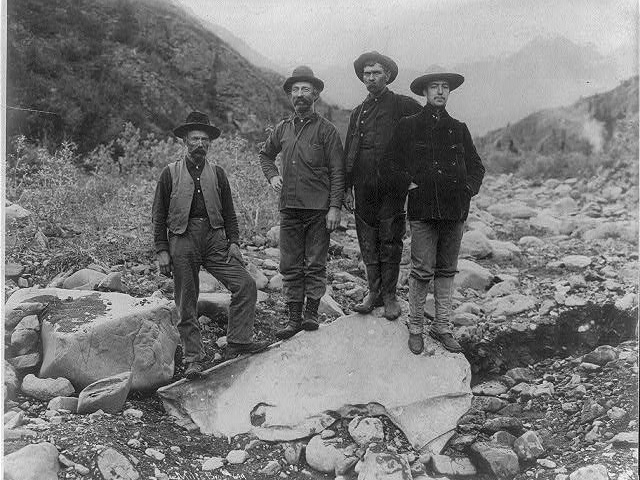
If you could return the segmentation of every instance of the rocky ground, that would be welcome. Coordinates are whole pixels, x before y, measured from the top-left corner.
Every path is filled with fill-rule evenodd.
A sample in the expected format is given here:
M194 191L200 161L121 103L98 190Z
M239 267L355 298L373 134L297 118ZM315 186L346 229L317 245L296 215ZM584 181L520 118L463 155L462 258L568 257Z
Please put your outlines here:
M577 479L586 478L637 479L638 452L637 235L637 188L629 180L615 176L532 183L506 176L488 178L468 220L457 280L455 327L475 376L473 408L460 421L456 433L441 455L422 455L412 449L400 431L384 418L376 420L370 440L383 447L398 467L394 475L380 478L480 477ZM121 413L78 415L23 394L16 380L14 399L5 401L4 455L17 452L26 445L48 442L56 447L26 452L31 460L60 456L58 478L332 478L333 474L320 473L317 466L324 451L302 443L267 443L245 436L218 440L181 427L168 417L156 394L131 393ZM349 310L367 291L352 223L348 219L333 237L328 275L332 300L322 303L326 322ZM243 247L255 278L269 296L258 305L257 336L275 341L273 333L285 321L285 307L280 291L275 234L254 238ZM136 296L171 295L170 282L158 275L152 263L92 266L114 274L110 279ZM335 449L361 460L357 466L361 478L375 478L370 468L377 449L354 444L353 420L342 420L322 434L332 456ZM40 273L45 258L36 254L15 267L5 285L6 295L18 288L52 282ZM209 364L220 363L225 331L218 318L202 317ZM404 255L399 293L405 300L409 249ZM347 461L336 470L348 478L358 477ZM10 356L16 347L5 334L5 344ZM217 289L213 279L204 278L207 288ZM173 378L182 376L179 366ZM579 468L594 466L586 473Z

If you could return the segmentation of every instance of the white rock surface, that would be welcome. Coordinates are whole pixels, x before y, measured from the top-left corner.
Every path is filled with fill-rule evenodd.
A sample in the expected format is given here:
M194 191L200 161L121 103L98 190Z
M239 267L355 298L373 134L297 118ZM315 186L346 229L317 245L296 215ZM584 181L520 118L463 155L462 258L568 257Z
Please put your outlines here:
M261 354L247 357L213 367L202 380L181 381L158 390L168 412L179 417L185 411L203 433L230 436L251 431L264 440L294 440L320 431L335 422L336 413L353 410L348 406L378 402L366 410L369 415L387 414L404 432L411 443L418 449L453 430L459 417L468 410L471 401L469 364L462 354L450 353L427 337L427 346L435 352L432 356L412 354L406 347L408 333L405 325L369 315L352 315L338 319L314 332L303 332ZM260 427L251 427L251 414L257 422ZM416 377L416 370L424 373Z
M39 377L66 377L80 390L96 381L124 371L132 371L132 389L150 389L166 383L172 377L174 368L174 353L179 341L177 329L177 315L174 303L157 297L137 298L120 293L57 289L21 289L11 296L6 306L7 310L15 308L24 301L49 303L47 311L42 317L42 340L43 356Z
M15 452L4 456L3 460L4 480L57 480L60 468L58 458L58 450L53 444L46 442L28 445Z

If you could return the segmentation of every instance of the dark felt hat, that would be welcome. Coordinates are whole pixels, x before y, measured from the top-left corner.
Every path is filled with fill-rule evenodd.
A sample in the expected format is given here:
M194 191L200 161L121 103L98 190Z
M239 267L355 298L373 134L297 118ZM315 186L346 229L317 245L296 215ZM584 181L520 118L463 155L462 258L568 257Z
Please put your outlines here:
M364 68L367 63L379 63L385 67L390 73L390 77L387 83L388 84L392 83L398 75L398 66L392 59L376 51L372 51L361 54L354 62L354 66L355 72L358 78L363 82L363 74Z
M462 75L455 73L440 71L432 71L413 80L410 86L411 91L417 95L424 96L424 90L432 81L447 81L449 84L450 91L452 91L459 87L464 82L464 78Z
M292 75L284 81L283 87L284 91L288 94L290 93L293 83L302 81L312 83L320 93L324 88L324 82L315 76L311 68L307 66L302 65L297 67L293 70Z
M184 124L178 127L173 130L174 135L184 139L187 133L192 130L200 130L206 132L212 140L220 136L220 130L210 123L209 117L205 114L197 111L193 111L188 115Z

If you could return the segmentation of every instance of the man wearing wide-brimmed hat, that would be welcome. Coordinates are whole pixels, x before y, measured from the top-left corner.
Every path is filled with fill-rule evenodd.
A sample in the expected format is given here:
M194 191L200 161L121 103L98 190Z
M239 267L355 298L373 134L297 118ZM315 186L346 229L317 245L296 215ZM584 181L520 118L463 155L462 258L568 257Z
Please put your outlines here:
M408 214L411 230L411 252L412 268L409 280L410 319L409 324L409 349L417 355L423 351L424 308L429 282L434 279L435 318L429 330L430 335L450 351L457 352L463 350L453 335L451 321L453 284L464 224L468 215L471 197L478 193L485 171L466 125L450 116L445 107L450 93L463 83L465 77L456 73L434 71L414 79L410 88L417 95L426 96L427 103L420 113L400 120L389 146L386 156L399 175L394 176L399 184L398 188L408 186Z
M279 193L280 225L280 271L283 276L283 291L288 307L288 321L286 327L276 332L276 338L287 339L302 330L314 330L318 328L318 307L326 285L326 263L331 232L339 225L344 191L344 169L342 144L334 125L316 112L314 106L325 85L308 66L298 66L284 83L283 88L290 97L294 110L292 115L277 124L260 151L260 161L263 172L272 188ZM275 164L276 157L281 152L281 172Z
M360 249L366 268L369 291L363 302L354 306L356 312L369 313L377 306L384 306L384 316L390 320L395 320L402 314L396 295L396 291L405 230L405 219L404 206L407 189L397 190L389 188L383 157L385 149L400 118L420 111L420 105L412 98L392 92L387 86L394 81L398 73L398 67L392 59L375 51L362 54L354 62L355 73L367 88L368 94L363 103L352 111L345 144L346 187L345 204L348 209L353 209L355 196L355 220Z
M193 112L188 115L185 123L174 130L174 134L183 140L187 149L186 156L168 165L161 173L156 189L153 208L154 242L161 273L168 276L173 272L175 299L179 314L178 328L181 338L186 377L191 378L198 376L203 369L205 354L196 309L199 292L199 272L201 265L231 291L228 326L226 358L230 358L239 354L260 352L268 346L267 342L252 341L257 293L255 282L245 268L239 245L239 230L228 180L222 167L210 165L206 158L211 142L220 135L220 130L211 124L207 115L200 112Z

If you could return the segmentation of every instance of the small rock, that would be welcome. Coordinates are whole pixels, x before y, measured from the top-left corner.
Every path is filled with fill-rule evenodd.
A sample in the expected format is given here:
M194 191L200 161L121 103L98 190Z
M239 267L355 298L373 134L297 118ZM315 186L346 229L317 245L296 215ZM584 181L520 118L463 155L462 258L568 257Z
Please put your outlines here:
M206 458L202 465L202 471L214 471L224 466L224 461L225 460L220 457L213 457L209 458Z
M218 348L223 349L228 345L227 336L221 336L216 340L216 344Z
M412 476L410 467L406 460L400 455L394 452L387 451L375 452L369 449L365 454L358 472L358 480L411 480Z
M553 461L549 459L538 459L537 458L536 463L544 468L551 469L557 468L557 464Z
M624 418L627 414L627 412L623 409L619 407L613 407L607 411L607 415L610 419L615 421Z
M143 412L140 410L132 408L129 408L123 412L123 416L139 419L143 417Z
M76 391L70 381L65 378L60 377L55 379L49 378L41 379L32 374L29 374L24 377L21 388L23 393L39 400L47 401L59 396L68 396Z
M286 444L284 451L284 457L286 462L290 465L296 465L299 463L302 451L305 446L301 443L298 442L294 443L290 443Z
M522 422L518 418L514 417L498 417L489 419L483 424L482 429L487 432L492 433L502 430L508 431L512 433L520 433L523 428Z
M112 448L107 448L99 453L97 461L98 468L105 480L136 480L140 477L139 474L128 459L123 454Z
M150 457L153 458L158 461L161 461L165 459L165 454L155 449L151 448L147 448L145 451L145 454Z
M513 445L513 449L516 453L521 461L527 462L538 458L543 455L545 451L540 438L534 431L526 431L523 435L516 439Z
M493 444L485 442L476 442L471 447L471 451L482 471L490 473L494 475L501 480L509 480L519 473L520 469L517 455L509 448L497 446Z
M617 359L618 357L617 351L612 347L608 345L597 346L597 348L591 352L586 354L583 358L583 362L594 364L601 366L603 366L610 361Z
M85 476L90 474L90 469L83 465L78 463L75 463L73 467L75 471L79 474L83 476Z
M245 462L249 456L248 452L244 450L231 450L227 455L226 459L229 464L241 464Z
M72 413L77 413L78 397L58 396L52 399L51 399L46 409L53 410L67 410Z
M531 382L535 381L536 375L534 371L528 368L521 367L517 367L511 369L507 371L505 375L511 377L516 383L525 382L531 383Z
M499 445L508 447L512 449L517 437L506 431L501 430L494 433L491 437L491 441Z
M97 381L89 385L80 392L78 399L78 406L77 410L79 414L85 414L94 412L100 409L109 413L118 413L123 407L131 387L131 372L129 371L103 379Z
M579 468L569 475L569 480L608 480L609 478L607 468L603 465L599 464L595 464Z
M633 446L638 446L638 432L620 432L613 437L610 442L616 445Z
M382 423L378 418L357 416L348 424L348 430L350 435L357 444L363 447L367 446L371 443L384 441L384 431Z
M331 440L324 440L319 435L315 435L309 442L306 447L305 456L307 462L311 468L324 473L334 473L336 465L345 460L346 456L340 450Z
M281 467L278 461L272 460L268 462L266 466L261 469L258 473L263 474L261 475L272 476L276 475L281 472Z
M507 386L500 382L495 380L490 380L477 385L471 389L474 395L493 396L497 396L501 394L506 393L508 390Z
M3 460L4 480L57 480L59 468L59 454L57 449L53 444L46 442L28 445L10 454L4 456Z
M472 407L487 412L496 412L505 407L509 403L502 399L492 396L474 396L472 399Z
M471 476L476 475L477 471L471 460L465 457L450 457L446 455L432 455L431 464L435 472L441 475L466 476Z

